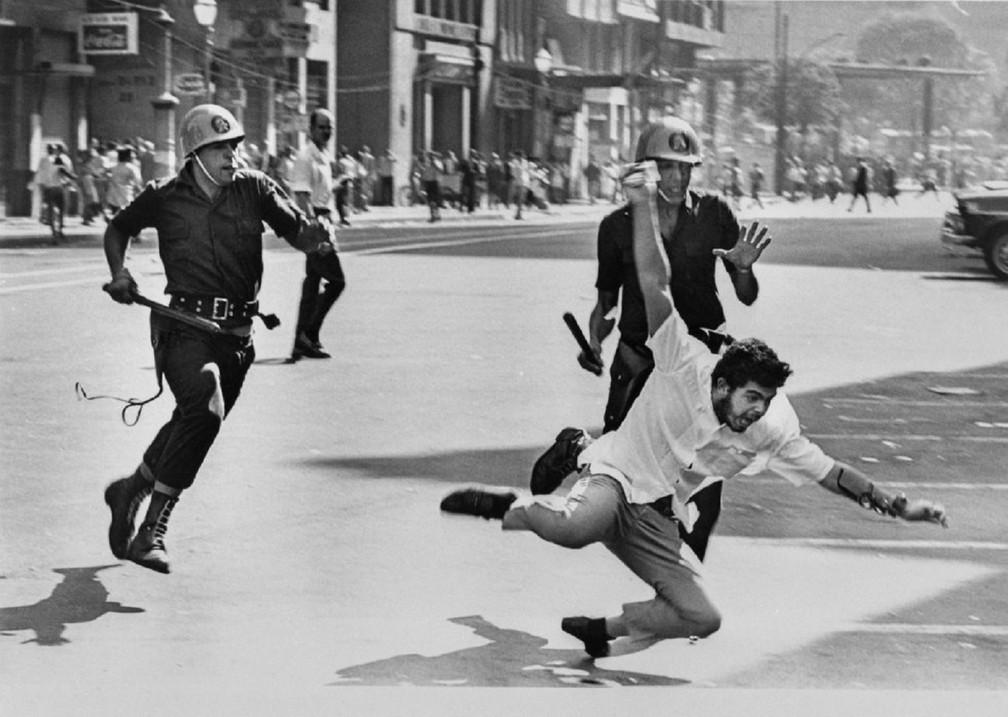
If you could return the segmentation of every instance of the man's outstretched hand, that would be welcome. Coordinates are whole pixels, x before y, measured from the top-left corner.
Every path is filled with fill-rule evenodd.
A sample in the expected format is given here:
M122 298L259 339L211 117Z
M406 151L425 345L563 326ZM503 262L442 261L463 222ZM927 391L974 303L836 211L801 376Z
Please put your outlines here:
M900 517L904 520L911 522L930 522L940 525L945 528L948 528L948 517L944 507L940 504L927 500L920 499L908 502Z
M759 258L771 241L768 228L754 221L747 226L743 225L740 229L739 239L735 245L729 250L718 248L713 250L713 254L730 262L739 270L747 271Z

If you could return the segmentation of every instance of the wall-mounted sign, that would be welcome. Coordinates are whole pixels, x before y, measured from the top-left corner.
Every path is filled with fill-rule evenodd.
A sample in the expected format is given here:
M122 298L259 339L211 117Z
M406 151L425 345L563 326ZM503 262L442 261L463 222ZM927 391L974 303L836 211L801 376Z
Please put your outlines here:
M206 94L207 89L204 77L199 73L184 73L174 76L173 88L176 93L183 96L197 96Z
M532 108L532 102L531 86L527 83L516 78L497 76L494 80L493 105L499 108L510 110L527 110Z
M81 15L78 36L78 51L83 54L98 55L138 54L138 15L132 11L122 13L86 13Z
M414 31L419 33L438 36L469 43L478 41L478 26L435 18L427 16L414 14L412 23Z
M319 33L318 26L304 22L278 18L266 13L247 14L240 24L242 32L230 41L230 49L236 59L246 60L273 60L285 57L298 57L303 56L310 44L318 40Z

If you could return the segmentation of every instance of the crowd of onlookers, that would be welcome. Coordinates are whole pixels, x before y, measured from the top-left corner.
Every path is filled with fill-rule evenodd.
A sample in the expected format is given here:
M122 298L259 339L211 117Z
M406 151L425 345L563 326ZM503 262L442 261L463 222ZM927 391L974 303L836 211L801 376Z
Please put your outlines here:
M154 143L139 137L129 141L106 142L93 138L88 147L79 151L75 162L61 143L49 143L31 181L40 194L42 210L39 218L43 223L52 225L55 238L62 235L63 217L68 214L80 215L84 225L91 225L97 217L107 220L120 208L126 206L155 174Z
M352 153L346 146L338 147L333 169L337 189L336 204L343 224L350 224L350 214L368 211L371 205L395 206L428 205L432 222L440 219L440 209L449 208L472 212L478 209L514 208L516 218L521 218L523 208L532 206L542 209L574 199L618 203L622 201L620 180L623 165L611 158L600 164L593 156L577 176L572 176L568 162L546 160L515 150L507 153L471 151L461 158L452 150L419 152L409 159L408 184L396 186L396 169L400 159L388 148L374 156L367 145ZM131 140L107 141L96 139L73 160L61 143L49 144L33 178L42 200L42 222L51 223L54 207L59 207L60 227L54 227L54 235L61 233L63 214L79 214L85 226L100 218L108 220L115 211L128 204L155 175L154 143L139 136ZM806 161L796 155L785 158L783 196L790 201L829 199L851 191L863 164L868 190L892 199L910 186L922 194L942 188L959 189L987 179L1008 179L1008 158L960 157L955 161L940 151L927 161L921 154L905 157L844 156L839 163L824 158ZM754 163L744 168L737 156L719 166L709 163L704 168L707 188L722 192L739 209L747 196L753 206L762 206L761 195L771 188L767 174L773 171ZM275 155L246 140L238 150L245 165L264 171L287 189L297 151L286 145Z

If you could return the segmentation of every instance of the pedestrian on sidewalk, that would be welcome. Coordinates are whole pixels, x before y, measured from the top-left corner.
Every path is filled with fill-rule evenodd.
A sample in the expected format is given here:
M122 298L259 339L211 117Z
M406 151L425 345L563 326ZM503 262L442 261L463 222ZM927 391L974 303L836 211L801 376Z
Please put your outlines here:
M871 213L870 201L868 195L869 188L871 185L871 171L864 157L858 156L856 166L852 168L852 195L851 202L847 211L852 212L858 197L863 197L868 213Z
M701 164L702 156L698 135L688 123L674 116L647 125L637 140L635 162L652 162L660 176L658 187L658 228L672 267L669 286L687 329L717 355L731 339L717 288L716 266L719 256L730 278L737 300L751 306L759 295L759 285L750 262L740 267L728 259L743 230L724 196L693 191L690 187L693 168ZM576 359L582 368L597 375L603 374L602 345L617 323L608 316L619 306L619 340L609 373L610 383L603 419L604 434L620 427L654 368L654 358L649 347L644 298L637 280L633 250L634 216L629 203L605 217L600 224L597 239L597 300L588 320L588 337L592 353L580 352ZM559 432L555 443L534 464L530 485L534 494L552 493L582 462L578 455L591 440L582 429L566 428ZM722 484L714 483L691 498L701 517L686 539L701 559L720 512ZM552 459L560 452L566 460Z
M341 226L350 226L349 215L353 211L354 203L355 186L358 180L358 166L345 145L341 145L335 166L336 197L335 202Z
M191 487L227 415L234 406L255 355L252 337L252 318L258 314L257 294L263 277L262 236L264 222L291 245L305 252L317 249L320 238L290 198L265 173L238 168L236 151L245 134L231 112L215 104L196 105L184 117L180 126L180 146L186 161L177 176L154 181L112 219L105 232L104 249L113 280L103 288L119 303L133 304L137 286L123 262L132 237L146 227L156 227L171 308L218 322L221 331L212 333L159 313L151 314L151 338L159 387L163 378L176 399L176 406L168 422L158 431L134 474L109 484L104 495L111 512L109 543L114 556L166 574L170 568L164 540L170 516L182 492ZM140 504L150 495L150 503L134 538L134 523Z
M395 206L396 202L395 196L394 179L394 171L397 158L390 148L386 148L384 152L376 158L376 171L378 179L378 195L377 203L386 206Z
M295 362L302 358L326 359L331 357L320 341L320 333L327 315L344 290L346 282L335 239L335 228L333 222L334 198L333 159L328 149L334 126L332 114L327 110L319 108L311 113L309 123L310 140L298 154L291 174L291 189L298 206L308 219L327 239L306 255L305 276L303 280L293 347L289 362ZM320 286L324 279L326 284L320 293Z
M122 208L130 204L140 192L144 185L139 167L135 161L132 148L124 145L117 150L117 162L109 171L109 180L105 202L113 215Z
M583 171L586 179L588 196L590 204L595 204L597 199L600 195L600 186L602 174L602 170L594 157L590 155L588 163Z
M720 629L723 615L707 593L699 566L684 554L678 527L694 521L685 500L704 481L723 479L767 469L798 485L812 483L884 515L948 526L944 507L928 500L908 500L874 484L865 474L828 456L801 433L799 418L781 390L792 370L759 338L735 342L720 358L690 334L669 293L670 265L659 230L659 187L639 170L625 176L624 187L633 215L633 255L645 306L649 340L657 365L625 422L587 448L589 468L566 496L528 496L470 488L452 492L442 500L441 511L500 520L504 530L529 530L548 542L574 550L599 542L655 591L652 599L624 604L621 613L605 617L572 616L561 619L561 629L581 641L590 658L634 653L665 639L707 637ZM770 242L765 229L754 222L726 256L736 267L749 268Z
M98 190L98 180L105 175L104 159L93 149L89 148L79 151L78 171L79 187L82 207L81 208L82 224L89 227L93 222L94 217L101 216L107 220L104 213L102 198Z
M897 185L898 181L896 171L891 160L887 158L884 162L882 171L883 187L883 202L890 199L894 205L898 205L897 197L899 193Z
M529 165L522 150L514 150L509 161L510 186L509 193L511 200L515 205L515 210L514 220L522 220L522 210L527 200L527 192L530 179L529 174Z
M428 150L422 154L420 169L420 180L424 190L429 211L429 222L433 223L441 219L440 210L442 201L440 187L441 178L443 173L443 165L440 159L434 151Z
M760 195L765 177L764 173L758 162L754 162L749 173L750 191L752 202L750 206L757 205L762 209L765 208L761 200Z

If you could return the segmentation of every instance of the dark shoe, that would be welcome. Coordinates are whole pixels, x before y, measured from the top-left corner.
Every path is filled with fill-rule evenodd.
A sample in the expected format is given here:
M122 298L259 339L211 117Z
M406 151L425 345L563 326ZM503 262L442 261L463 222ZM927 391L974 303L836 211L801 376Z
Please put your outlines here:
M552 493L568 475L577 469L577 459L581 452L588 444L588 437L581 428L567 427L560 431L555 440L554 444L537 459L532 470L530 485L532 493L537 495Z
M167 574L170 570L164 539L171 513L179 498L158 492L153 494L147 518L140 527L135 538L130 543L127 557L132 561L146 568ZM152 516L151 510L155 511Z
M609 638L605 631L604 619L592 619L582 616L562 618L561 627L563 631L582 641L587 654L594 658L606 657L609 653Z
M168 575L170 568L162 534L158 534L156 525L145 523L141 527L129 547L128 556L130 560L144 567Z
M154 485L136 474L113 482L105 489L104 498L111 511L111 520L108 533L109 545L114 556L119 559L127 558L129 545L133 536L136 514L140 504L152 491Z
M332 355L322 350L321 344L312 341L302 332L296 337L291 358L295 361L303 357L318 359L330 359Z
M511 491L496 493L486 490L472 488L454 491L444 498L439 506L442 512L477 516L486 519L502 519L513 502L517 499L517 495Z

